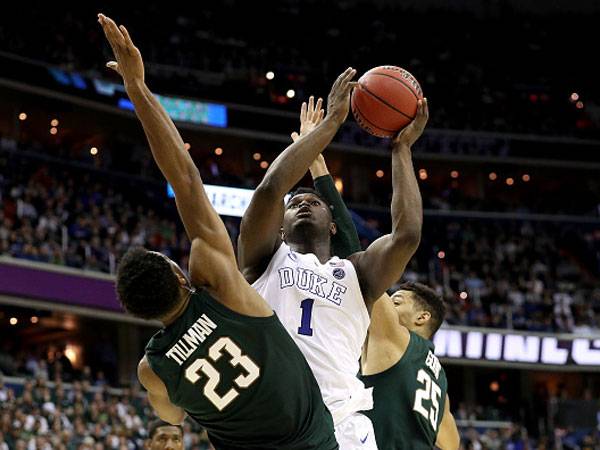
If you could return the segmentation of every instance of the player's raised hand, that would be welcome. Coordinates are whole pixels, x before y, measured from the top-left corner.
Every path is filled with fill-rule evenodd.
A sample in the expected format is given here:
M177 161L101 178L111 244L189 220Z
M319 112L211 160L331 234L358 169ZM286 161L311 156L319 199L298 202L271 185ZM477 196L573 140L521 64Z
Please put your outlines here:
M356 70L350 67L349 67L337 78L332 87L328 98L327 113L327 117L330 118L340 125L346 120L349 111L350 103L350 95L352 88L358 84L357 82L353 82L352 80L356 74Z
M394 140L394 146L406 146L411 147L422 134L429 118L429 113L427 99L423 98L418 101L416 118L408 125L398 133Z
M106 66L119 73L122 77L126 87L135 83L144 82L144 66L140 51L133 43L126 28L122 25L118 26L112 19L102 14L98 14L98 20L111 47L116 61L109 61Z
M300 121L300 133L294 131L291 135L293 141L295 142L313 130L322 122L325 112L322 108L323 99L319 98L315 104L313 96L310 96L308 104L304 101L301 108ZM314 179L315 178L329 173L324 158L320 153L311 165L309 169Z
M294 132L290 135L295 143L300 137L302 137L309 133L320 124L323 119L325 111L322 108L323 99L319 98L315 104L314 97L310 96L308 103L304 102L302 103L300 117L300 132Z

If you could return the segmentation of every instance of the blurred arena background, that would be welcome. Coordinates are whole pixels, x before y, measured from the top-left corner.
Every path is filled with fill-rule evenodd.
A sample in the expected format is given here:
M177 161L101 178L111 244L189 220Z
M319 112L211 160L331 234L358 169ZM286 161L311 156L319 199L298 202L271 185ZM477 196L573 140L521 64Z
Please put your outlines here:
M148 2L138 8L121 2L25 3L1 11L0 23L0 449L143 449L147 422L155 418L135 378L135 366L155 326L123 315L114 293L113 274L120 255L133 243L160 251L186 265L188 244L164 180L155 166L120 80L103 67L110 54L95 16L102 10L126 25L145 56L148 83L178 125L235 243L241 213L270 162L290 141L289 134L297 128L299 104L311 94L325 96L336 75L349 64L361 73L380 64L404 66L418 78L429 101L432 116L424 136L415 145L414 158L425 208L423 242L403 278L424 282L443 292L451 312L434 342L448 374L453 412L461 429L464 449L600 449L600 90L596 46L599 41L600 2L588 1L489 0L265 1L228 0L219 2ZM369 136L350 118L325 154L336 183L350 207L364 246L388 229L391 188L389 142ZM189 422L185 429L185 449L209 449L202 431Z

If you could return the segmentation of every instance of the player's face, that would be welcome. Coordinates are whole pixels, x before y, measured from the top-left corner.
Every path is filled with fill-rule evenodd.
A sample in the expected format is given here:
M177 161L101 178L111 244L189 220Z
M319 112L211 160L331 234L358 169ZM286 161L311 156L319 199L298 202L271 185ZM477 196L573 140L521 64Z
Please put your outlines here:
M415 303L411 291L403 290L399 290L392 294L391 298L398 315L399 323L409 329L413 328L418 312L415 306Z
M181 430L177 427L171 426L158 427L147 447L149 450L183 450L183 438Z
M330 229L332 224L331 219L331 213L328 206L317 196L311 193L304 193L293 196L286 205L283 224L284 232L287 236L295 227L301 224L311 224L320 230L326 230Z

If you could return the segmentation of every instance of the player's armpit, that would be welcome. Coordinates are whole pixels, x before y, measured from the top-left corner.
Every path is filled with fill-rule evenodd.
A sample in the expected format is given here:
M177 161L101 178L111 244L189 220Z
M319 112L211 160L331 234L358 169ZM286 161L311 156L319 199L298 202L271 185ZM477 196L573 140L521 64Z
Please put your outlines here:
M280 230L283 222L284 206L284 195L268 184L261 183L255 191L248 207L242 219L238 239L238 266L250 284L257 280L267 267L271 258L281 243Z
M436 442L436 446L443 450L458 450L460 446L460 437L455 420L450 411L450 403L448 395L446 395L445 407L442 421L440 425Z
M376 240L364 251L353 254L348 258L355 266L363 294L368 307L373 302L379 298L395 283L399 281L410 259L416 251L420 242L420 226L416 227L410 227L405 230L383 236Z
M179 425L184 421L186 413L183 409L172 404L169 399L167 390L163 382L154 372L151 368L145 356L140 362L138 366L138 377L141 383L146 389L148 393L148 398L151 405L161 419L174 425Z
M190 270L190 277L193 285L205 287L214 298L228 308L240 314L256 317L264 317L271 316L273 312L266 302L248 283L237 268L234 254L231 245L223 249L217 248L209 243L197 238L192 241L189 266Z

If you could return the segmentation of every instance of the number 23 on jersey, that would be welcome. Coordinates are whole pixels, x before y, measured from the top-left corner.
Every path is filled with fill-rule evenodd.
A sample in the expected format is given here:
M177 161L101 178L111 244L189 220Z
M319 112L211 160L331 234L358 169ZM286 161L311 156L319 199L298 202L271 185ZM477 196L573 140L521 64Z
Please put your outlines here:
M195 385L204 375L208 378L203 390L204 395L220 412L226 407L235 399L239 396L239 392L233 387L228 390L222 397L215 391L221 379L221 375L210 361L217 362L223 355L223 349L232 358L228 361L233 367L240 366L247 374L240 374L232 382L240 388L245 389L254 383L260 376L260 368L247 356L242 354L241 348L232 340L228 337L222 337L209 347L208 358L198 358L189 365L185 372L186 379Z

